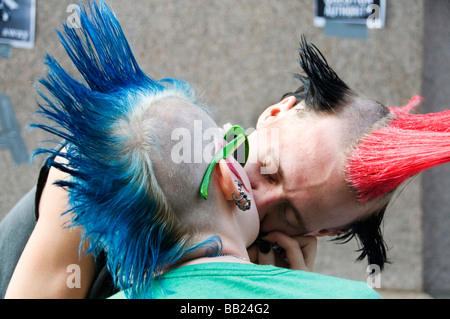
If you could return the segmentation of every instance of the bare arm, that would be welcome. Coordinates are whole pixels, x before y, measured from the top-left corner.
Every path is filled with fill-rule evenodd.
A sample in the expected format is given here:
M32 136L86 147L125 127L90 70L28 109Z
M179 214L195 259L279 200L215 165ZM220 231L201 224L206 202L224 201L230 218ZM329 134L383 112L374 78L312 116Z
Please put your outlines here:
M65 228L66 223L70 221L68 215L60 216L68 207L68 192L62 188L52 184L56 181L67 178L67 174L51 167L46 185L43 191L39 207L40 215L37 224L21 256L11 279L5 298L83 298L87 295L95 274L95 265L94 258L79 252L81 236L79 228ZM74 287L74 283L69 276L79 276L79 288ZM73 269L80 269L79 273L75 273ZM76 268L68 267L74 264ZM68 279L71 284L67 285Z

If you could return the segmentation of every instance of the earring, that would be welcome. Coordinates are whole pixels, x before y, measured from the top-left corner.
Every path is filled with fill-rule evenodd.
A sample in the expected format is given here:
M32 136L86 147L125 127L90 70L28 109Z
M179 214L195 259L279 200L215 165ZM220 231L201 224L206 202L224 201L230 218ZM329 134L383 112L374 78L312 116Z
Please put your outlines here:
M245 211L249 210L251 207L251 201L252 200L248 199L248 195L242 190L243 183L239 181L235 181L238 183L238 190L241 197L240 198L236 198L234 192L232 193L232 197L235 201L240 210ZM244 203L240 203L243 201L244 201Z

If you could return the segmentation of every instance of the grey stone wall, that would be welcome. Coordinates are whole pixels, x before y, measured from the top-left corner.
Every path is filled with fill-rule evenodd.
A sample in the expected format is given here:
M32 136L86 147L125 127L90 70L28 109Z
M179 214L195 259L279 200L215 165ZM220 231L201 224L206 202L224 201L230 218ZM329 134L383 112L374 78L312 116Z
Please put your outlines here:
M424 288L437 297L450 297L450 260L449 256L450 238L447 233L450 226L450 198L449 194L450 186L450 164L431 169L423 174L423 215L424 237ZM450 19L450 2L443 0L426 2L425 9L424 67L423 80L423 92L425 99L424 108L426 112L437 112L449 109L450 93Z

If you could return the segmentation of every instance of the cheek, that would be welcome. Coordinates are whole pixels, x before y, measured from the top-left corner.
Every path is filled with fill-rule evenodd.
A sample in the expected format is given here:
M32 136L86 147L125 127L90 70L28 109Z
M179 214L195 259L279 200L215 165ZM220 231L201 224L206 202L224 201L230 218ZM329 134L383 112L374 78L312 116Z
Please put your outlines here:
M260 218L262 221L266 216L267 214L274 210L274 201L271 197L271 193L268 188L264 184L264 183L260 181L255 183L252 180L252 193L255 204L257 207Z
M258 165L254 163L247 163L244 169L250 181L251 186L253 189L257 189L260 184L261 180L261 177L259 173L258 175Z
M286 225L278 215L276 212L270 212L263 216L261 220L260 231L263 233L269 233L275 231L277 231L282 232L286 234L290 233L289 229L287 229ZM261 219L261 214L260 217Z
M275 222L276 222L272 217L273 214L269 214L262 216L261 214L261 210L259 210L260 218L261 222L260 227L260 232L263 233L269 233L276 230L277 226L276 228Z

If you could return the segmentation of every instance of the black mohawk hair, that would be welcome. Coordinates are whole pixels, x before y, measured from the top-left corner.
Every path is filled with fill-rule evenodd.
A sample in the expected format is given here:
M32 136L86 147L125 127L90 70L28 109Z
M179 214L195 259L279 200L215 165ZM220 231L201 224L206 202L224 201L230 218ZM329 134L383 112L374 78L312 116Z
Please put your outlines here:
M300 58L299 62L301 67L306 75L295 74L294 77L300 80L303 84L294 92L287 93L282 97L295 96L298 102L304 100L307 108L316 111L333 112L338 111L344 101L346 96L351 90L346 83L344 83L330 66L321 52L314 44L308 42L304 36L302 36L299 50L300 54Z

